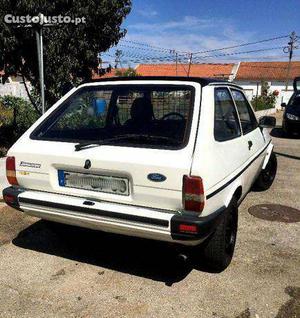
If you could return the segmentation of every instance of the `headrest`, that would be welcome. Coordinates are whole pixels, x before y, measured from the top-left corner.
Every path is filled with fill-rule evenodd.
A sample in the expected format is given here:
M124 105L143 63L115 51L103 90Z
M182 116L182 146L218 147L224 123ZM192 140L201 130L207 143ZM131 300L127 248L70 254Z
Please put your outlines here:
M153 107L150 100L148 98L142 97L137 97L132 104L130 114L133 121L146 122L148 122L152 120L153 116Z

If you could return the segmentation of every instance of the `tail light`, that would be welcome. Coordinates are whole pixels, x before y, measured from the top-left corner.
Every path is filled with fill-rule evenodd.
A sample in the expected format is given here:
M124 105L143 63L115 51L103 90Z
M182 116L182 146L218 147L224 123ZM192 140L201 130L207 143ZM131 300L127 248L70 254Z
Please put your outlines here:
M183 178L183 206L185 210L198 212L200 213L203 211L204 207L205 200L204 199L204 191L203 182L201 177L189 176L185 175Z
M19 185L16 176L15 159L15 157L7 157L6 162L6 174L8 182L12 185Z

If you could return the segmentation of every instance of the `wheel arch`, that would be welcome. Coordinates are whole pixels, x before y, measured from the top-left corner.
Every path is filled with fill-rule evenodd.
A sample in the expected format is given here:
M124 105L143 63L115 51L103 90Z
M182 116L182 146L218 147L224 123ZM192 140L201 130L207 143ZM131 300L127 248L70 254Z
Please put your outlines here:
M270 158L273 151L274 146L271 142L267 148L266 153L266 157L265 155L264 161L262 166L262 170L264 170L266 167L268 163Z
M241 199L242 198L243 190L241 182L238 180L236 180L236 181L232 186L226 198L225 205L227 208L234 197L235 197L238 203Z

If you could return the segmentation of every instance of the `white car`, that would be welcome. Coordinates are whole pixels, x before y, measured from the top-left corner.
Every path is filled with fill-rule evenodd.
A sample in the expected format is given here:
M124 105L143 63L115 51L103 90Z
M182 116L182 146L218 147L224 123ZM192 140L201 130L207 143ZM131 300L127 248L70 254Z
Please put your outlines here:
M7 178L11 186L2 192L6 203L30 215L52 221L109 232L193 246L201 244L201 249L194 247L193 251L202 255L214 268L223 269L230 263L235 245L238 220L238 207L254 183L258 189L266 189L270 187L275 177L277 165L272 143L266 127L275 126L275 117L262 117L258 124L254 113L241 88L229 82L200 78L162 77L139 77L107 79L87 83L73 89L42 116L10 149L7 158Z

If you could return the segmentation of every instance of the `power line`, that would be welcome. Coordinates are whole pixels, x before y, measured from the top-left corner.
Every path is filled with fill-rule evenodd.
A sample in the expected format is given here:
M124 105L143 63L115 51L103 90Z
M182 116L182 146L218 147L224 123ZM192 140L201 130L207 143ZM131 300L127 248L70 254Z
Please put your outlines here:
M282 46L278 47L266 48L253 50L237 52L226 53L214 55L210 55L198 57L195 57L195 59L201 59L213 57L229 56L234 55L245 54L257 52L262 52L272 50L284 49L283 48Z
M192 52L194 54L193 55L197 54L201 54L218 51L231 49L246 46L258 44L277 40L289 37L289 35L282 35L284 36L279 36L261 40L253 42L249 42L220 48L205 50L196 52ZM153 50L170 52L174 50L173 48L168 48L156 46L149 44L131 40L121 39L120 42L124 42L136 45L130 47L136 49L137 47L135 46L141 46L145 48L139 48L137 49L149 50ZM175 51L179 53L188 54L192 53L191 52L185 51L175 50ZM120 44L121 45L125 46L123 45L125 44Z
M244 43L237 45L230 46L226 47L209 50L204 51L194 52L194 54L201 54L218 51L231 49L246 46L253 45L266 42L272 41L289 37L289 35L284 35L286 36L280 36L267 39L265 39L253 42Z
M133 44L140 46L142 46L146 47L150 49L155 49L163 51L169 51L169 52L174 50L174 48L166 48L152 45L145 43L129 40L123 39L119 40L121 41ZM190 53L186 51L183 51L175 50L179 53Z

